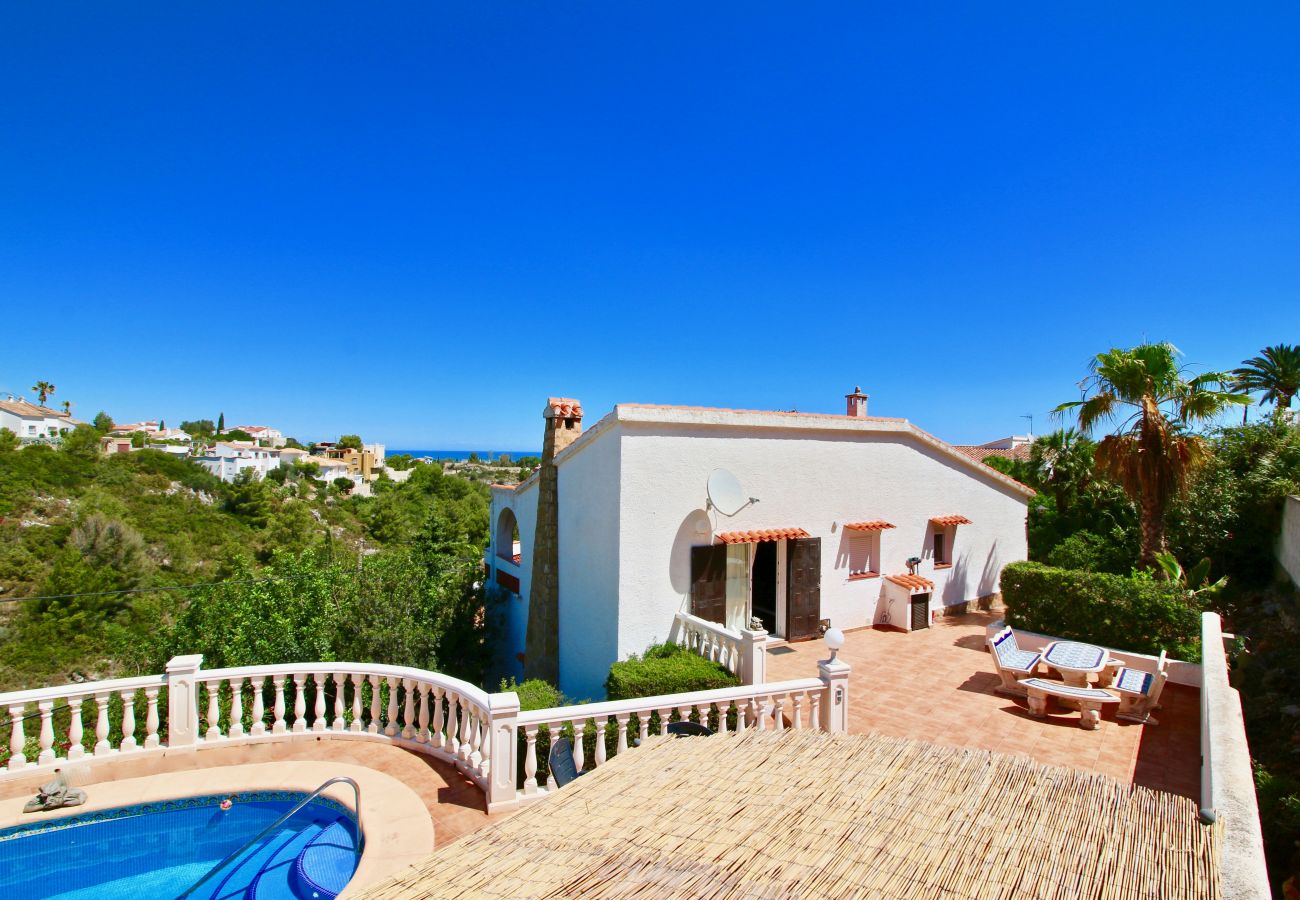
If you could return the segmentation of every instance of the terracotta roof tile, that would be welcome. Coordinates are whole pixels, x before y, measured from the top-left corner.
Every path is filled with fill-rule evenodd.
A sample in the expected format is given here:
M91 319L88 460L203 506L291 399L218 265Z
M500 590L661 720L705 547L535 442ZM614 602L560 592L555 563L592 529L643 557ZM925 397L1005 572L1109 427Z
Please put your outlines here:
M944 515L930 518L931 524L943 526L966 525L974 524L967 518L960 515Z
M932 590L934 586L933 582L921 576L907 573L886 576L887 580L911 590Z
M990 457L998 457L1026 461L1030 460L1031 450L1031 445L1027 443L1013 448L991 448L973 445L952 445L954 449L966 456L978 462L983 462Z
M721 533L717 537L721 542L727 544L754 543L768 541L777 541L785 539L805 538L810 536L808 532L801 528L785 528L781 529L754 530Z
M849 530L868 532L878 531L895 528L896 526L884 520L872 520L852 523L846 523L843 527Z
M583 412L580 401L572 398L550 397L547 402L547 411L554 416L564 418L582 418Z

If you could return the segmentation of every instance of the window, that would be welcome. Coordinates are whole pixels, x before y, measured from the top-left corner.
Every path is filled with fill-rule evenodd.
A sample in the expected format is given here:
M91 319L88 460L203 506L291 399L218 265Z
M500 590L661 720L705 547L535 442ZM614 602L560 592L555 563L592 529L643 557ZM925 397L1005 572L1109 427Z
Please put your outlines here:
M952 526L936 526L933 539L933 563L936 568L946 568L952 566L952 551L956 529Z
M848 538L849 568L849 580L865 579L879 577L881 531L876 531L851 531Z

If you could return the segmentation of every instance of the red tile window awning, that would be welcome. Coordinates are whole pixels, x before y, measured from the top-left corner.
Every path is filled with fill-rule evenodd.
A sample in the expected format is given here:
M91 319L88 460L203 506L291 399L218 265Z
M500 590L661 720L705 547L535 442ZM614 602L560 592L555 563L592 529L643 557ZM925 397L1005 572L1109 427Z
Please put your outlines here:
M947 515L934 517L930 519L931 524L942 526L969 525L973 523L967 518L960 515Z
M922 590L932 590L934 586L933 582L921 576L912 574L887 575L887 580L913 591Z
M896 528L894 524L881 520L873 520L845 524L844 529L863 532L873 532Z
M776 541L810 537L809 533L801 528L785 528L781 529L773 529L719 533L718 538L724 544L756 543L767 541Z

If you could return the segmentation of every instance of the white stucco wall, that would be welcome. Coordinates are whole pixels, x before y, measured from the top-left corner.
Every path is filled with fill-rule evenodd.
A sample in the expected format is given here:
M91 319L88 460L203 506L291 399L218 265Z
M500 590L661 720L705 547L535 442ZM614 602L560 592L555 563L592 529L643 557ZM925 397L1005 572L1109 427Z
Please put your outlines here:
M520 580L520 595L509 598L501 611L503 631L498 659L503 674L522 680L523 668L515 655L524 652L528 614L527 601L532 569L532 545L535 532L537 493L535 479L514 491L493 488L491 509L492 541L489 546L487 560L492 569L488 574L489 582L495 584L495 571L501 564L496 554L497 527L502 509L510 508L514 513L520 533L521 562L517 568L503 567Z
M907 572L905 560L913 555L924 558L919 573L935 581L932 608L957 604L996 592L1002 565L1026 557L1026 496L905 435L784 430L643 423L622 424L622 573L618 655L624 657L667 635L675 611L689 609L690 546L712 543L714 533L797 526L822 539L821 615L843 629L864 626L878 619L883 578L849 581L847 522L884 518L898 527L881 533L881 575ZM738 476L746 493L761 500L730 519L705 509L707 475L720 466ZM931 554L929 517L948 514L965 515L974 524L957 527L952 568L935 571Z
M1290 496L1284 502L1281 531L1276 549L1276 556L1280 565L1288 574L1295 585L1300 586L1300 497Z
M948 453L933 439L899 422L876 424L832 416L791 419L774 414L729 415L730 411L690 411L620 407L559 456L561 688L574 697L600 697L609 664L668 637L676 611L689 609L690 547L712 543L717 532L797 526L822 539L821 614L843 629L868 625L880 617L883 576L905 572L907 557L923 557L919 573L935 581L932 608L958 604L996 592L1003 565L1026 557L1027 494L989 469ZM524 650L537 492L535 478L514 491L492 490L493 540L501 508L511 506L518 520L521 542L521 599L509 601L503 659ZM882 533L878 566L882 577L850 581L846 523L881 518L898 526ZM705 509L707 475L718 467L729 469L759 501L731 519ZM974 524L956 527L950 569L934 570L929 518L949 514L965 515ZM784 626L782 591L778 593L778 629Z

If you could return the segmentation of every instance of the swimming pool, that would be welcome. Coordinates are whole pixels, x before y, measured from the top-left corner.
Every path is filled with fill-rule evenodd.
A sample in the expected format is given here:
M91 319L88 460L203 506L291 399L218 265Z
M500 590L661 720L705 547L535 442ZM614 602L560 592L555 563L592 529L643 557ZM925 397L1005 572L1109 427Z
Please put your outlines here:
M264 791L193 797L47 819L0 830L0 897L30 900L173 900L231 853L306 797L302 792ZM190 897L205 900L332 900L353 875L358 836L354 817L342 804L318 797L223 868Z

